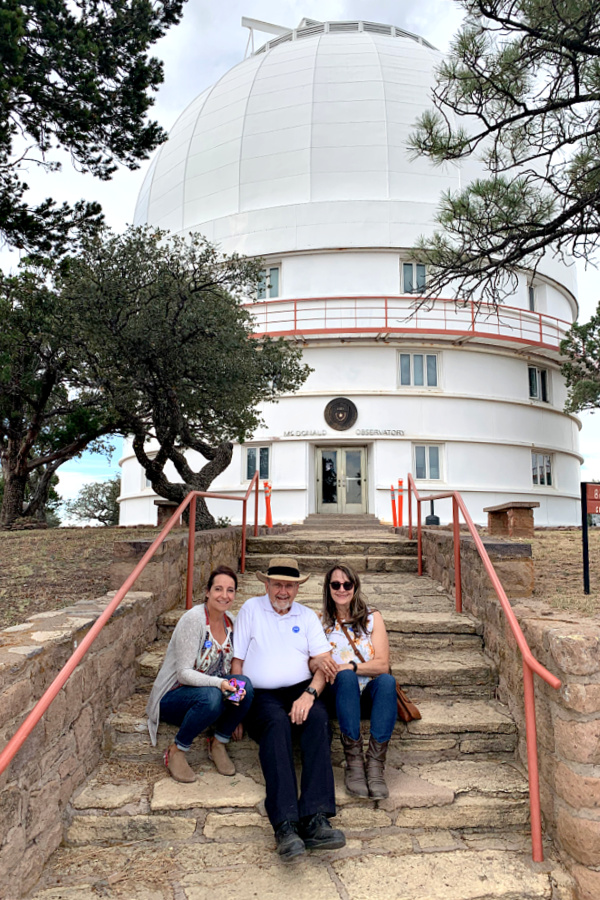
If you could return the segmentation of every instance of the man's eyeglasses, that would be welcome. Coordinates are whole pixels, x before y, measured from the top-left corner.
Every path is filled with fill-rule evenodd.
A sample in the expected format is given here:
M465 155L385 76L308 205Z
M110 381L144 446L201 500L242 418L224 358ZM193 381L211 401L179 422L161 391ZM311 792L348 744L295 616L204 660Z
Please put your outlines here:
M346 591L348 591L354 586L352 581L338 582L340 581L331 581L330 586L333 590L338 591L342 588Z

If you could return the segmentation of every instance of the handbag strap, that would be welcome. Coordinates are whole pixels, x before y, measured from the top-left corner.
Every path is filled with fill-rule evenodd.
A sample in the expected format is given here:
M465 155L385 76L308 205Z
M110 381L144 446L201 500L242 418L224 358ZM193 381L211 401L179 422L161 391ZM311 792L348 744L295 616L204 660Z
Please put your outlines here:
M366 662L363 656L352 637L350 635L346 627L342 621L337 617L337 621L340 626L347 640L353 648L354 652L358 657L362 663Z

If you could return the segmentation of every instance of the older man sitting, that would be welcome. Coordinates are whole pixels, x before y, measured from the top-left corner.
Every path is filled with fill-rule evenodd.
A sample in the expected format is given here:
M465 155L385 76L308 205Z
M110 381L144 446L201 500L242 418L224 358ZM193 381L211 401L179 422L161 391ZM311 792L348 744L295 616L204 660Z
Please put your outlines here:
M335 814L334 782L330 756L331 733L326 706L318 697L325 685L325 678L319 668L312 677L308 663L309 659L328 655L331 650L316 612L294 601L300 586L309 576L301 577L296 559L274 556L266 573L258 572L256 577L266 585L266 594L250 598L242 607L236 620L232 674L246 674L254 686L254 701L247 722L248 733L259 745L259 756L266 783L266 810L275 832L278 851L283 860L289 860L304 853L306 849L335 849L345 845L345 836L327 821ZM293 758L292 735L299 734L302 760L301 790L299 799Z

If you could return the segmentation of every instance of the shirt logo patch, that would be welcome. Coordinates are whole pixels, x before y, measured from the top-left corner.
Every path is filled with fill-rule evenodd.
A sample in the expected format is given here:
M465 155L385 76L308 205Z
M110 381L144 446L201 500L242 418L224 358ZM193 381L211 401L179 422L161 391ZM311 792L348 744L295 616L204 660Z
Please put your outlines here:
M294 633L298 633L300 630L299 626L293 626L292 630Z

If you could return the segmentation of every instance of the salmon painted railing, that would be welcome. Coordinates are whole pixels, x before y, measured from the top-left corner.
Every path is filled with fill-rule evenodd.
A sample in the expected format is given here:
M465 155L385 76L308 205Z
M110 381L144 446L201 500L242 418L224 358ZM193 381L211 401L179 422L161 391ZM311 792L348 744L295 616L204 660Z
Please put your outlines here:
M5 770L81 661L103 628L170 532L180 520L182 514L189 505L189 527L186 593L186 608L190 610L192 603L195 525L197 497L202 497L242 501L243 505L242 526L242 543L240 565L241 572L245 572L247 504L253 488L255 489L255 507L254 536L258 534L258 523L259 477L256 471L244 497L216 493L196 491L190 492L173 514L161 532L151 545L64 666L25 719L15 734L8 742L0 754L0 774Z
M543 862L543 851L537 744L535 701L533 673L535 673L554 689L560 689L561 681L553 675L533 656L506 594L473 521L459 492L451 491L424 496L419 495L413 476L409 472L408 477L408 536L412 539L412 495L414 494L417 505L418 574L423 575L421 508L422 502L440 499L451 498L455 572L455 606L457 612L462 612L462 597L459 512L462 515L508 622L522 657L525 719L529 786L532 857L534 862Z
M401 336L420 335L437 336L444 338L516 343L557 351L572 322L547 314L504 305L497 307L472 301L460 302L447 298L433 298L426 301L413 295L363 296L304 297L300 298L272 298L248 303L247 308L254 319L255 336L300 336L311 337L345 335L375 335L380 338L397 334Z

